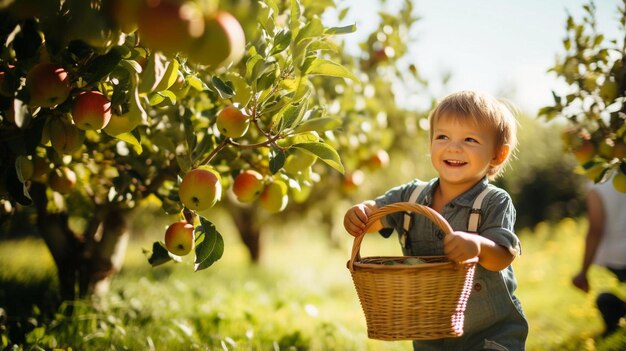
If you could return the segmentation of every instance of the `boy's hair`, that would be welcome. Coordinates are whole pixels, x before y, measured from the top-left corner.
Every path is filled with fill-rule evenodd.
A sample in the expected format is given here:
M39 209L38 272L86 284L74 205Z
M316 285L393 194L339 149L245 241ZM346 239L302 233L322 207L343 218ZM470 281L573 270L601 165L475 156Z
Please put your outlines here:
M493 167L488 170L487 176L490 180L494 180L502 173L505 166L516 151L517 141L517 121L512 111L515 110L513 105L500 101L489 94L473 91L460 91L449 95L443 98L435 108L431 112L429 116L430 129L429 133L431 142L433 138L434 123L441 117L444 116L459 120L468 120L479 126L490 128L496 133L496 147L500 147L505 144L509 144L509 153L504 161L499 165Z

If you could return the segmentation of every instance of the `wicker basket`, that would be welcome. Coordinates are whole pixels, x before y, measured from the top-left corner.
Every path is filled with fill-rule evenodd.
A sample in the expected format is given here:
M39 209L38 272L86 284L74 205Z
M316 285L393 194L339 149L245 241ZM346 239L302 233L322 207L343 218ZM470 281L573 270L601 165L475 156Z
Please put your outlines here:
M365 233L354 238L351 257L348 264L359 299L365 315L369 338L384 340L426 340L461 336L463 332L464 312L472 288L474 272L477 258L460 263L451 262L444 256L416 256L427 263L411 265L390 263L398 263L408 258L407 256L391 257L360 257L360 247ZM409 202L401 202L382 207L370 215L367 225L368 227L384 216L396 212L414 212L424 215L432 221L447 235L454 231L440 214L428 207Z

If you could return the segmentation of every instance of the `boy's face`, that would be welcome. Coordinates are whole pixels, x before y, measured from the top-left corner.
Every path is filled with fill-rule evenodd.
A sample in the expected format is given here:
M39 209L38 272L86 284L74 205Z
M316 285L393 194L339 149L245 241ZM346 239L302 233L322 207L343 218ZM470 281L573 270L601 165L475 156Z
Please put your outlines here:
M465 187L468 189L484 177L491 166L499 162L496 151L496 138L494 129L479 126L469 119L459 118L453 118L443 115L434 123L431 144L431 161L439 176L441 185L446 184Z

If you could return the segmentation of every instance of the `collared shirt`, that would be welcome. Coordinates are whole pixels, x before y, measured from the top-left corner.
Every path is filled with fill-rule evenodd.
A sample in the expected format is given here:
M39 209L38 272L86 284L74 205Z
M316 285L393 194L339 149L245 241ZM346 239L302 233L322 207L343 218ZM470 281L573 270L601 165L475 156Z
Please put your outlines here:
M528 330L528 326L519 301L514 295L517 285L511 265L499 272L492 272L477 264L474 281L474 288L470 296L465 314L464 335L458 338L414 342L414 348L421 350L471 350L492 349L499 350L495 345L503 350L524 350ZM514 231L516 213L510 197L507 192L491 184L484 178L473 187L444 206L441 214L455 231L467 231L470 212L475 199L488 186L491 190L482 203L481 215L477 234L489 239L506 248L515 256L521 254L521 243ZM444 233L429 219L415 212L412 216L412 225L403 248L404 255L421 256L436 256L443 255L443 243ZM391 189L375 200L378 207L393 203L407 201L415 188L424 182L417 179ZM394 230L399 233L403 233L404 212L399 212L385 216L381 222L385 228L380 233L388 238ZM415 202L428 206L432 205L434 192L440 181L436 178L428 182Z

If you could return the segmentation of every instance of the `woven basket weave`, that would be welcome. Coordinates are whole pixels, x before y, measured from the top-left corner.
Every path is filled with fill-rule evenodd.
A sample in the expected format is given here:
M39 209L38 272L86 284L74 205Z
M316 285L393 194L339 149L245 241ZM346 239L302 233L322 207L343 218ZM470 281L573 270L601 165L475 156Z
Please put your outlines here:
M384 340L426 340L461 336L463 332L464 312L472 287L477 258L460 263L451 262L444 256L416 256L427 263L413 265L401 264L387 265L392 261L399 264L410 256L392 256L360 257L360 248L366 231L360 235L355 237L351 257L347 264L351 274L365 316L369 338ZM453 232L449 224L440 214L428 207L413 203L401 202L379 208L369 216L367 228L386 215L396 212L415 212L427 217L447 235Z

